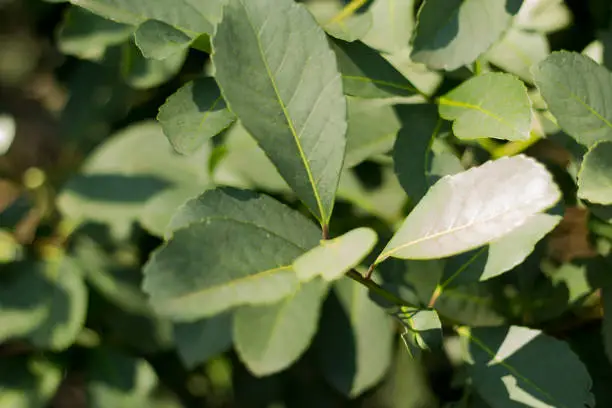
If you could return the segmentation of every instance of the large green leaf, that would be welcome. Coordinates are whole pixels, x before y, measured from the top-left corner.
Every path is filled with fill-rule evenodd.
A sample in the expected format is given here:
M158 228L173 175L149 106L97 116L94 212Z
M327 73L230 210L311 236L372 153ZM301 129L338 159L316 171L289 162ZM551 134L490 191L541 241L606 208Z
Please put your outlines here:
M61 367L39 356L39 357L21 356L3 356L0 368L0 406L10 408L43 408L47 407L61 384L63 375Z
M319 278L303 285L294 293L280 302L272 305L239 308L235 313L233 329L235 346L238 354L252 373L258 376L265 376L285 369L301 356L305 352L316 332L318 324L322 300L327 291L327 285Z
M152 306L161 315L182 321L191 321L211 316L236 306L274 303L296 291L300 284L291 266L295 258L319 243L320 231L303 216L269 197L246 191L225 188L208 191L182 206L172 220L169 228L173 235L164 245L155 252L145 266L143 288L150 296Z
M199 364L204 363L213 357L229 349L232 344L232 321L233 315L228 312L216 315L210 318L204 319L189 323L177 323L174 327L174 337L177 347L178 353L186 367L193 368Z
M0 293L0 313L1 339L7 339L17 337L26 338L38 347L53 350L64 350L72 344L84 325L87 306L87 290L75 262L69 258L63 257L57 260L46 262L32 262L24 261L8 265L2 277L3 281Z
M235 116L228 109L213 78L205 77L189 82L168 98L165 104L160 107L157 119L161 124L164 132L177 152L184 154L192 153L201 147L205 141L220 133L234 122Z
M122 23L134 25L139 25L146 20L151 19L162 21L178 29L195 38L202 33L212 34L215 24L220 20L222 7L225 0L210 0L202 2L194 2L187 0L179 0L172 3L171 8L164 0L69 0L73 4L87 9L106 18Z
M189 47L192 38L187 35L183 32L176 29L170 25L158 20L147 20L138 27L134 34L134 39L136 44L139 48L145 58L162 60Z
M583 145L590 146L600 140L612 141L612 93L601 91L612 87L612 73L588 57L575 53L562 51L553 53L543 61L532 69L534 80L549 108L563 130Z
M134 30L133 26L119 23L103 18L84 9L77 7L70 7L65 14L56 36L58 49L65 54L72 55L84 59L101 60L108 47L126 42Z
M316 277L320 276L327 281L332 281L338 279L345 273L359 264L372 250L378 239L375 231L369 228L361 227L350 231L338 237L331 240L323 240L320 245L314 248L297 258L293 264L293 268L301 281L309 281Z
M512 16L516 14L522 4L522 0L425 0L418 13L418 22L413 42L412 59L425 64L432 68L438 69L453 70L474 61L501 37L512 21Z
M467 361L469 365L468 372L477 391L492 408L513 408L523 406L536 408L547 407L592 407L592 396L590 392L592 382L587 369L566 343L545 335L540 331L518 326L512 326L503 328L482 328L471 330L464 327L458 330L465 343L469 354Z
M248 131L258 142L290 186L323 225L327 225L331 216L345 150L346 116L346 104L335 57L328 44L325 34L305 8L291 0L263 0L255 2L244 0L229 0L213 41L214 52L212 57L216 68L216 77L226 101Z
M488 73L471 78L464 82L460 86L438 99L440 117L454 121L453 126L454 134L461 139L493 138L508 140L525 140L529 139L532 117L531 106L525 85L517 78L511 75L500 73Z
M187 54L187 49L181 49L161 60L150 59L145 57L135 43L131 41L124 45L122 56L122 74L125 80L132 88L139 89L146 89L156 87L166 82L177 74L185 61Z
M378 263L391 256L408 259L422 259L441 258L479 247L500 238L523 224L533 215L551 207L560 199L560 191L543 165L522 155L488 162L453 176L445 176L434 185L409 215L374 263Z
M370 300L366 288L348 279L343 279L334 283L334 296L329 299L324 310L318 356L325 377L337 390L350 397L355 397L377 384L385 374L391 362L393 347L392 319L379 307Z
M559 30L570 24L572 19L572 14L564 0L527 0L523 5L516 16L514 22L517 27L527 31L534 31L547 33Z
M392 53L408 47L414 24L414 0L375 0L368 10L372 17L372 27L361 41L374 48L385 52Z
M343 82L345 94L366 98L386 98L400 96L411 96L419 93L414 85L376 51L359 41L350 43L339 40L331 40L330 43L336 55Z
M606 141L594 144L584 157L578 176L578 196L581 198L597 204L612 204L612 141Z
M184 184L186 185L180 185L175 188L169 188L158 194L146 202L140 213L139 221L142 227L146 229L151 234L159 237L163 237L174 213L178 208L189 200L201 194L203 188L198 185Z
M330 35L341 40L351 42L362 38L372 27L372 14L368 10L362 11L364 9L351 13L347 13L343 6L347 5L342 0L322 1L305 1L306 6L313 15L321 27Z

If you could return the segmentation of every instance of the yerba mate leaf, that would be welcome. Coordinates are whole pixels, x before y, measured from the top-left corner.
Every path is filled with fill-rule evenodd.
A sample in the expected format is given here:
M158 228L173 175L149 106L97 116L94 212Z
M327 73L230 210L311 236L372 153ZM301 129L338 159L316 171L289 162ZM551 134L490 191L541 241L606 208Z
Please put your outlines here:
M229 0L224 9L223 20L218 26L213 41L213 60L216 70L216 79L230 108L238 117L247 131L255 138L293 190L323 225L327 225L332 211L346 145L346 104L335 57L330 48L325 34L306 9L292 0Z
M581 407L590 406L592 381L586 368L567 343L546 335L541 331L519 326L470 329L462 326L458 331L466 345L467 354L468 373L476 390L492 408L500 408L531 407L535 408L552 407Z
M529 139L532 117L531 106L526 87L522 81L512 75L500 73L487 73L469 79L453 90L438 99L439 113L442 118L453 121L453 132L459 139L493 138L507 140L525 140Z
M322 300L327 291L327 284L318 279L304 284L294 293L276 304L261 306L250 306L237 309L234 314L233 331L234 341L237 353L252 373L258 376L269 375L280 371L288 367L304 353L310 344L317 330Z
M414 61L423 63L431 68L451 71L473 62L495 42L499 39L511 23L513 15L517 13L523 0L425 0L418 13L418 22L416 29L411 56Z
M213 78L203 77L189 82L168 98L160 108L157 118L161 125L164 133L176 151L183 154L191 154L199 148L208 140L230 126L235 121L235 115L229 111L223 98Z
M605 141L597 143L591 147L584 157L578 176L578 196L592 203L608 205L612 203L612 141Z
M560 127L581 144L589 146L601 140L612 141L612 93L606 91L612 88L612 73L605 68L586 56L576 53L562 51L553 53L543 61L532 68L534 80L551 113L555 116Z
M378 239L375 231L369 228L361 227L350 231L334 239L321 241L320 245L303 254L294 261L293 266L297 276L302 281L309 281L316 277L320 276L327 281L332 281L338 279L345 273L352 268L356 267L372 250Z
M495 160L452 176L445 176L436 183L408 216L399 229L376 260L376 264L391 256L406 259L423 259L442 258L477 248L501 237L522 225L532 216L553 206L560 198L561 193L545 167L534 160L522 155Z

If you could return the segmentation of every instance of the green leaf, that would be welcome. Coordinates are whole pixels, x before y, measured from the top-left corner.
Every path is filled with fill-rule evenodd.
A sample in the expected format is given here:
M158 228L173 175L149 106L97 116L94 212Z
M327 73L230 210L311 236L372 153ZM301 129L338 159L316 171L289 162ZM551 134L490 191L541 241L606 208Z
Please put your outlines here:
M179 207L202 192L203 188L197 185L187 184L165 190L147 201L140 214L139 221L142 227L146 229L151 234L159 237L163 237L173 215Z
M414 85L376 51L359 41L350 43L339 40L331 40L330 44L336 55L343 82L344 92L349 95L365 98L387 98L401 96L412 96L418 93Z
M51 400L56 393L62 381L63 375L61 367L41 357L19 356L12 357L4 355L0 367L0 406L10 408L43 408L48 407Z
M612 87L612 73L588 57L575 53L562 51L553 53L541 63L533 67L532 71L535 82L550 111L554 115L562 129L580 143L587 146L591 146L598 141L603 140L612 141L612 94L601 91Z
M566 27L571 23L572 18L572 14L565 2L562 0L531 0L525 1L515 18L514 24L521 29L528 31L536 31L545 33L557 31Z
M607 141L594 144L584 157L578 176L578 196L581 198L597 204L612 204L612 141Z
M172 3L171 12L169 12L168 4L163 0L69 0L75 5L85 8L94 13L114 21L137 26L149 19L159 20L176 28L195 38L202 33L212 34L216 23L221 19L221 13L224 0L211 0L203 2L192 2L188 0L179 0Z
M164 59L188 48L192 40L192 38L170 25L158 20L147 20L140 25L134 34L135 42L145 58L160 60Z
M362 40L366 45L390 54L408 47L414 26L414 0L375 0L368 11L372 16L373 22L372 27Z
M515 28L511 28L500 41L495 44L486 54L488 61L501 68L505 71L519 76L523 80L533 83L533 76L530 70L532 66L541 62L549 55L550 51L548 41L544 34L530 31L525 31Z
M279 301L297 290L300 283L291 267L294 258L318 244L320 231L303 216L269 197L250 192L227 188L208 191L185 204L172 219L169 229L174 234L164 245L155 252L145 266L143 288L150 296L151 304L159 314L180 321L192 321L217 314L236 306L245 305L270 304Z
M327 284L318 279L304 284L294 293L280 302L272 305L239 308L235 311L233 330L236 350L241 359L247 366L251 372L258 376L265 376L285 369L298 359L307 349L317 330L322 300L327 291Z
M405 332L401 335L407 349L411 356L417 357L421 350L430 350L442 346L442 324L436 311L432 309L419 309L408 307L402 307L399 312L393 314L400 322L404 326Z
M531 105L525 85L517 78L511 75L500 73L487 73L469 79L453 90L438 99L439 113L442 118L453 121L453 130L455 135L461 139L493 138L507 140L527 140L530 136L530 131L532 118Z
M409 215L374 263L379 263L390 256L407 259L424 259L441 258L473 249L500 238L523 224L532 216L553 206L560 198L560 191L543 165L523 155L518 155L489 162L453 176L445 176L434 185Z
M370 228L362 227L350 231L334 239L321 241L320 245L300 256L293 262L293 267L300 281L309 281L320 275L324 280L329 281L337 280L345 273L351 269L359 265L372 250L378 239L376 232Z
M127 41L134 30L133 26L108 20L79 7L69 7L65 14L56 36L58 49L63 53L76 56L83 59L101 60L108 47L121 44Z
M189 82L168 98L165 104L160 107L157 118L161 125L165 134L176 151L183 154L191 154L200 148L205 142L231 125L236 118L228 109L213 78L205 77Z
M350 15L343 12L344 5L343 1L309 1L304 4L312 14L320 26L330 35L341 40L351 42L362 38L372 27L372 14L367 10L362 12L358 10Z
M266 0L255 2L243 0L229 0L224 12L223 20L218 26L213 42L213 60L216 70L216 79L228 104L250 134L255 138L277 168L285 180L323 225L327 225L331 215L345 150L346 116L346 105L336 61L323 32L306 9L292 0ZM276 118L273 122L263 118Z
M497 41L510 25L513 17L519 10L523 0L425 0L419 11L417 18L418 22L415 31L411 56L414 61L423 63L431 68L451 71L473 62L493 44Z
M187 54L187 49L180 50L168 56L162 60L149 59L144 57L140 50L133 42L129 42L124 46L122 58L122 74L126 82L132 87L136 89L146 89L156 87L164 83L177 74L185 61Z
M590 391L592 382L587 369L566 343L544 334L540 331L518 326L512 326L503 328L483 328L471 330L463 326L458 332L465 342L469 355L468 361L469 366L468 371L474 386L483 399L494 408L525 406L530 407L579 407L588 406L592 398Z
M498 307L499 303L500 293L493 291L491 286L487 285L488 282L459 286L444 290L435 302L435 308L442 316L455 322L468 325L474 327L498 326L505 323L506 319L500 312Z
M393 105L386 100L364 99L348 97L348 115L349 123L347 133L346 157L344 163L344 168L350 168L373 156L386 153L390 151L396 138L397 133L400 127L400 123L393 109Z
M3 274L3 282L0 292L0 311L1 339L8 339L16 337L26 338L38 347L58 351L68 348L74 341L84 325L87 307L87 290L74 260L64 257L58 260L38 263L25 261L9 264Z
M179 355L187 368L194 368L199 364L204 363L232 347L232 322L233 314L226 312L206 319L200 320L190 323L178 323L174 325L174 337Z
M386 313L368 298L368 289L348 279L338 280L334 285L335 296L330 298L325 306L322 320L321 339L322 343L317 347L319 360L324 376L334 388L346 395L353 398L361 394L375 385L383 378L391 363L393 347L393 338L392 321Z

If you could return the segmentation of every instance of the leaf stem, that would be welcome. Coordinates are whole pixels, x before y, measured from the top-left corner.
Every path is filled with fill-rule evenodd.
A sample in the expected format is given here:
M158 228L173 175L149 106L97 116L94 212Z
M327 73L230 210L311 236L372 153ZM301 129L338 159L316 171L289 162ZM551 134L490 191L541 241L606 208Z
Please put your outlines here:
M338 23L354 14L361 7L366 4L367 0L353 0L342 9L342 10L326 23L327 24Z
M404 306L417 307L402 299L390 292L383 288L378 284L371 279L365 277L355 270L351 270L345 275L357 282L363 285L381 297L397 306Z
M496 148L492 153L492 158L497 159L506 156L512 156L520 153L526 150L533 145L539 141L542 138L534 132L531 132L531 135L529 139L525 140L509 142Z

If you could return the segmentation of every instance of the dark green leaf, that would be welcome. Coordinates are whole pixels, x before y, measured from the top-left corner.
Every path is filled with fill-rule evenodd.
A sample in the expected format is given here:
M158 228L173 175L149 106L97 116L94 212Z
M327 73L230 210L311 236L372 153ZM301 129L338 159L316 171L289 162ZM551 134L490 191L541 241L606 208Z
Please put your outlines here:
M157 118L170 142L176 151L183 154L191 154L201 147L205 142L225 129L234 122L235 116L228 109L213 78L205 77L189 82L168 98L165 104L161 106Z
M3 407L12 408L46 408L59 387L63 377L62 368L43 358L26 356L8 357L4 356L0 365L0 402Z
M255 2L242 0L229 0L224 12L223 20L218 26L213 42L213 60L216 70L216 78L227 102L249 132L258 142L290 186L322 224L327 225L330 218L343 161L346 141L346 105L336 61L323 32L306 9L292 0L267 0ZM273 122L266 118L276 118Z
M188 48L191 42L192 38L187 35L183 32L176 29L172 26L161 21L155 20L147 20L140 25L134 34L136 44L139 48L145 58L162 60L171 56Z
M417 62L421 62L432 68L452 71L464 65L472 63L494 43L505 31L522 4L522 0L425 0L418 13L418 22L413 42L412 59Z
M179 355L187 368L193 368L199 364L204 363L213 357L229 349L232 344L232 322L233 314L226 312L206 319L200 320L190 323L178 323L174 325L174 337Z
M595 143L584 157L578 176L578 196L581 198L597 204L612 204L612 141Z
M154 88L164 83L177 74L185 61L187 54L187 49L180 50L173 54L162 60L147 59L143 55L140 50L132 41L124 45L122 64L122 74L126 82L133 88L140 89Z

